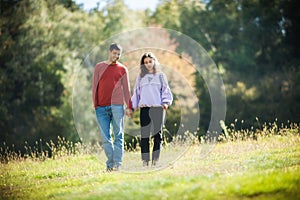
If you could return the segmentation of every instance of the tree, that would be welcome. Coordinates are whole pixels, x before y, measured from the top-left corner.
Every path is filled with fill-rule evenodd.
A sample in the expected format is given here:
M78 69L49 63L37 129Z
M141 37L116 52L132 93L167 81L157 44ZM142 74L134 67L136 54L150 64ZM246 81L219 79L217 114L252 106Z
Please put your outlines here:
M205 48L214 60L218 67L226 86L227 104L227 123L234 121L237 118L245 121L244 126L250 127L254 125L256 116L264 121L274 121L277 117L279 122L286 122L287 120L298 121L299 115L294 112L295 108L299 107L297 91L299 80L299 58L297 49L299 48L299 41L296 36L299 31L299 15L296 11L299 7L299 3L293 0L287 1L277 0L267 1L263 0L255 1L241 0L237 1L220 0L207 1L205 8L195 1L186 1L186 3L179 1L162 1L153 17L158 20L155 21L164 25L169 28L173 28L188 35L194 39ZM205 105L210 105L210 100L203 81L199 75L196 79L196 86L199 97L200 109ZM176 15L170 12L171 8L178 8ZM171 16L172 20L162 17L164 13ZM202 114L208 118L210 110L208 110ZM176 51L180 51L180 46Z
M22 149L26 140L30 146L41 139L45 141L56 140L58 135L76 140L75 133L70 122L72 114L68 113L64 114L59 110L63 107L68 107L65 103L65 87L63 84L62 79L66 71L64 67L66 57L72 55L64 48L71 48L67 42L73 40L63 40L62 35L58 35L62 30L58 30L59 18L65 14L66 9L61 5L56 2L49 2L41 1L35 2L24 0L11 2L1 1L1 7L6 9L1 16L2 20L1 29L4 35L1 39L4 45L0 53L1 65L1 89L6 92L1 94L2 103L1 108L1 140L6 142L6 144L14 144L15 149Z

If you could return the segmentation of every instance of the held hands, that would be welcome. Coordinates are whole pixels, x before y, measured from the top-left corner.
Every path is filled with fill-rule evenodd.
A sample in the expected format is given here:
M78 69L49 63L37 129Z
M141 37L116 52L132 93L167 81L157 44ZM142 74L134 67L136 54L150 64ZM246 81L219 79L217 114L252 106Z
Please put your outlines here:
M125 113L128 117L132 118L133 116L133 110L129 108L126 108Z

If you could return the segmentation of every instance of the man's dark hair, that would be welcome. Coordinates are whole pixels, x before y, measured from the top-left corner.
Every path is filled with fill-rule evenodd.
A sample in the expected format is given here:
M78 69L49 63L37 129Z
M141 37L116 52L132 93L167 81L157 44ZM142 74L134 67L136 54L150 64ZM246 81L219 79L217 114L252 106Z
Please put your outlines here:
M109 51L116 50L122 51L122 49L121 45L120 45L116 43L113 43L111 44L109 49L111 50Z

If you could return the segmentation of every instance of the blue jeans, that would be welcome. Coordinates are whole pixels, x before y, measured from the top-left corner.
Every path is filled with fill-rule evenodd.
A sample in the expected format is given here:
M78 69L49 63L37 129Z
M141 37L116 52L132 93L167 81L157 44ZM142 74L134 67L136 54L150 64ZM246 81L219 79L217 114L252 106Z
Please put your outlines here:
M124 147L124 105L112 105L110 106L100 106L96 108L96 115L100 132L100 137L101 141L100 142L105 152L107 159L106 164L107 168L120 167L122 164L123 153ZM111 123L113 130L113 139L110 131Z

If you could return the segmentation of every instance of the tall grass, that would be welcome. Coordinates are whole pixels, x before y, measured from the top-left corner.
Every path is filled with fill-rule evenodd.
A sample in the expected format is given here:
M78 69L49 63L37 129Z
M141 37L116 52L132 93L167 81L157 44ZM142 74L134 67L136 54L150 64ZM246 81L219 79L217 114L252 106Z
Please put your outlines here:
M237 120L237 118L233 124L232 122L228 128L222 120L220 123L220 125L223 131L223 133L219 135L218 140L218 141L222 142L231 141L257 140L259 138L263 138L271 136L278 135L283 136L289 134L300 134L300 128L299 124L295 123L291 123L285 124L281 123L280 126L277 124L277 120L275 118L275 121L271 123L266 123L266 122L262 124L260 123L258 118L256 116L256 119L259 125L259 129L255 129L252 127L249 129L236 129ZM243 123L244 123L242 119L241 122L241 127Z
M78 155L85 155L99 153L101 150L99 143L91 144L85 144L81 142L74 143L65 139L64 137L58 137L56 142L52 141L52 140L45 142L41 139L35 142L35 145L29 145L26 141L24 146L25 152L24 154L19 150L15 150L14 145L8 146L4 141L0 148L0 162L4 163L15 160L24 160L29 159L42 161L48 159L55 159L67 156ZM219 122L223 131L215 140L220 143L229 142L234 142L251 140L255 140L276 135L285 136L283 135L291 134L300 135L300 126L296 123L291 123L278 125L276 120L272 123L265 123L261 124L257 117L256 119L260 126L259 130L252 127L249 129L237 129L236 126L238 120L236 119L234 123L232 123L227 127L223 121ZM211 142L211 138L209 139L205 136L198 137L197 133L186 132L180 135L171 135L165 128L164 132L163 143L164 148L172 148L175 146L189 146L193 144L207 144ZM140 150L139 142L140 140L138 136L131 138L131 141L125 141L125 151L139 152ZM243 120L241 120L241 124L243 124Z
M57 143L49 142L47 147L54 153L48 156L46 150L39 145L42 141L37 142L34 148L29 148L26 157L7 148L2 149L0 175L0 199L143 199L284 199L299 199L300 193L299 189L300 179L300 144L299 125L292 123L287 126L278 126L272 123L263 123L260 129L254 130L237 130L233 124L228 126L213 145L205 137L198 140L194 132L190 145L185 154L162 170L155 168L145 168L137 173L127 173L126 169L120 172L106 173L104 162L99 162L98 156L100 147L78 143L74 144L61 137ZM125 152L124 165L131 169L138 170L142 168L139 158L140 152L136 149ZM175 141L166 143L162 152L162 158L168 161L174 159L174 151L181 148L182 141ZM207 156L203 157L203 151L206 147L212 149Z
M42 139L35 142L35 145L29 145L26 141L24 146L25 154L19 150L17 152L14 148L14 145L8 146L4 141L2 146L0 146L0 160L2 163L6 163L10 161L17 161L28 160L28 159L36 161L43 161L47 159L55 159L68 156L77 155L85 155L89 154L94 153L100 150L100 146L96 144L97 145L91 145L84 144L80 142L75 143L68 141L63 137L58 137L56 142L51 140L47 142L43 143Z

